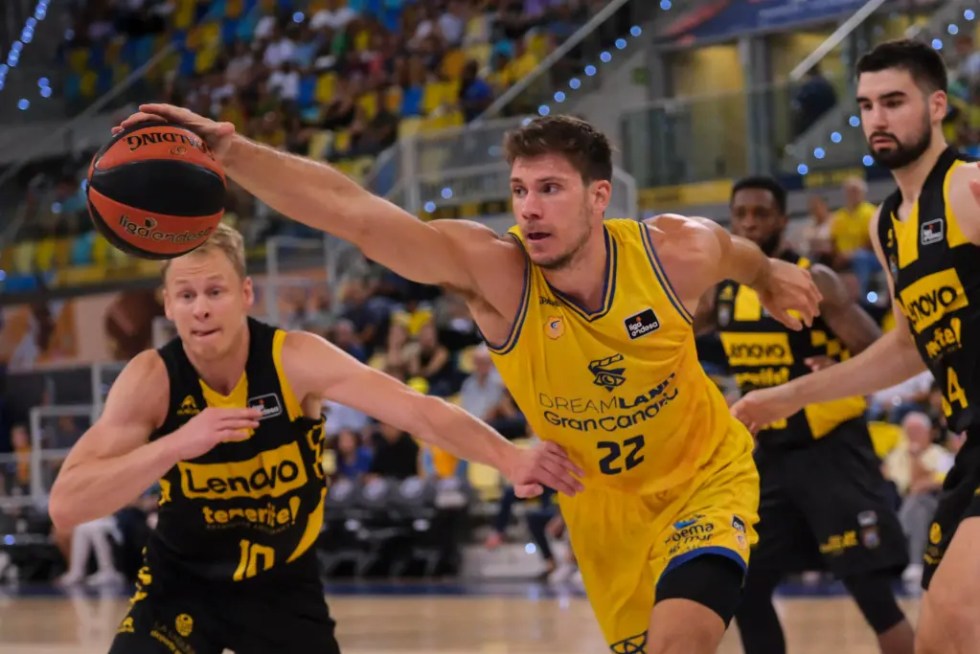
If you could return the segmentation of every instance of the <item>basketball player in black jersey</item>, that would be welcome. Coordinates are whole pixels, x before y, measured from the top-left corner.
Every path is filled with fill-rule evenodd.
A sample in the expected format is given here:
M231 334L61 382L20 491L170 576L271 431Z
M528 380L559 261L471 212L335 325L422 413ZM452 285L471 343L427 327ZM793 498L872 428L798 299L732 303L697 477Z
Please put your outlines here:
M851 397L810 406L758 432L755 456L761 483L759 541L753 550L743 598L736 619L746 654L786 654L785 640L771 597L785 574L826 568L841 579L876 634L882 654L913 654L913 633L896 600L890 584L907 564L905 540L865 422L866 403L863 397ZM767 255L809 269L821 293L820 315L811 326L794 332L766 314L753 290L727 280L704 298L695 317L699 331L717 331L730 369L741 392L777 385L810 372L809 366L861 352L881 335L874 321L852 301L839 277L827 267L813 264L792 250L783 237L787 222L785 189L772 177L749 177L734 184L730 204L732 232L755 242Z
M159 479L161 494L158 525L149 540L129 614L122 620L111 654L218 654L226 648L241 654L329 654L339 652L323 595L314 548L321 529L326 491L322 461L324 441L322 402L328 398L366 413L463 458L496 466L517 485L519 494L535 495L546 485L571 495L580 489L576 469L553 443L531 450L518 449L475 418L439 398L420 395L388 376L369 368L322 339L309 333L283 331L246 317L254 299L240 234L222 225L202 248L167 263L164 273L165 309L179 336L157 351L146 351L131 360L112 387L102 415L72 449L52 489L49 509L59 530L117 511Z
M794 413L804 405L857 394L866 394L898 383L929 367L942 393L943 412L951 430L968 434L965 444L957 455L955 465L946 478L924 556L923 599L916 635L916 654L974 654L980 642L980 459L980 169L945 143L941 124L947 112L947 72L941 56L926 44L897 40L880 45L859 60L857 96L864 132L876 162L890 169L898 189L883 202L871 224L871 238L876 254L887 273L897 326L856 357L782 385L748 394L732 410L753 430Z

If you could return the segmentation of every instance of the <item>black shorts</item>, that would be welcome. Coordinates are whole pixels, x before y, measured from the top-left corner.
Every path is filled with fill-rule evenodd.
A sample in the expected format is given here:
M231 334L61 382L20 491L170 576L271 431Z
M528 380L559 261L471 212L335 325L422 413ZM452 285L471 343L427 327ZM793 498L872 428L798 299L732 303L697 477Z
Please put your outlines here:
M968 429L966 441L956 456L954 465L946 477L929 533L929 539L923 558L922 588L928 589L929 584L948 547L959 524L964 520L971 517L980 517L980 436L980 426Z
M840 577L876 571L900 572L908 563L906 540L898 519L891 491L881 472L881 462L874 450L866 422L861 418L843 423L825 437L799 448L791 449L758 447L755 456L760 475L761 492L758 530L759 540L751 552L750 567L771 572L789 573L810 570L828 570Z
M140 573L131 608L119 626L109 654L220 654L226 649L241 654L339 654L340 650L334 635L335 623L330 617L319 581L241 586L213 586L176 579L175 575L151 574L145 567Z

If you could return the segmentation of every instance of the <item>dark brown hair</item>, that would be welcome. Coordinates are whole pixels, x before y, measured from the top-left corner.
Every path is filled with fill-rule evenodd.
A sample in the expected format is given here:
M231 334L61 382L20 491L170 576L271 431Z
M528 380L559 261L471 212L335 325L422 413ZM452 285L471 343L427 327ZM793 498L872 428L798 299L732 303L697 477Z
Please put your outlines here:
M506 159L511 166L517 158L528 158L551 154L558 154L565 157L579 173L586 184L596 181L612 181L612 153L608 138L600 131L586 121L567 115L537 117L521 128L507 133L504 143Z
M909 72L918 86L929 93L937 91L947 91L948 83L948 75L944 60L940 54L928 44L908 39L883 42L861 57L857 64L857 77L864 73L878 72L892 68L903 69Z

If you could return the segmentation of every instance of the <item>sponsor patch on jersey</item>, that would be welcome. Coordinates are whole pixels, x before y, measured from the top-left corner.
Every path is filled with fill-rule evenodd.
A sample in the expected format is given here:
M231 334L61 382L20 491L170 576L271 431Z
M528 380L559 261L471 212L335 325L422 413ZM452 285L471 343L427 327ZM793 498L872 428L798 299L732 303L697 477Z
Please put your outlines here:
M914 331L920 333L950 314L968 306L969 302L958 274L954 268L949 268L924 277L907 286L899 292L900 304Z
M179 462L177 466L181 475L181 489L185 497L192 499L224 500L243 497L259 498L268 497L280 497L297 490L309 482L298 442L291 442L272 450L267 450L248 460L222 463L201 463Z
M247 399L247 408L252 408L259 409L262 413L260 420L277 417L283 413L282 406L278 396L274 393L271 393Z
M944 220L939 218L922 223L920 230L920 239L922 245L928 245L938 243L944 240Z
M660 325L659 321L652 309L649 308L625 319L625 324L630 338L635 339L650 333L659 329Z
M794 358L790 346L788 333L751 332L725 332L719 335L730 366L785 366L793 364Z

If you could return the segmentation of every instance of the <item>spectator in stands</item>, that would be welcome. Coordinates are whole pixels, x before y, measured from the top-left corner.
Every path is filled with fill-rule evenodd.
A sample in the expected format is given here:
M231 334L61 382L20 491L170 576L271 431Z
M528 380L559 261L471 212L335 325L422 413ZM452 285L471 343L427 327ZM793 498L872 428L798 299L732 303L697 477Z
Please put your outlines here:
M111 540L121 544L122 538L114 516L107 516L76 526L71 535L71 549L68 571L56 580L57 584L63 586L73 586L83 583L99 586L121 584L125 579L115 566ZM86 572L90 555L94 551L97 567L96 572L86 578Z
M460 393L460 405L469 413L483 420L487 421L501 402L505 391L502 381L493 366L489 351L485 345L481 345L474 349L472 357L474 372L463 382Z
M31 456L31 440L27 425L19 424L13 426L11 430L11 439L14 462L8 472L9 486L8 491L11 495L22 496L30 494L31 470L30 460Z
M371 449L362 444L361 438L355 431L348 429L342 429L336 436L336 477L349 479L353 481L358 481L372 469L372 454Z
M954 69L956 81L970 89L975 83L980 83L980 51L976 50L973 36L968 31L958 35L955 41L955 53L948 64Z
M363 362L367 362L367 354L365 349L358 339L353 322L347 319L341 319L333 324L328 337L332 343L359 361Z
M831 224L831 231L837 258L837 266L850 265L857 276L862 294L872 290L872 282L875 274L882 270L871 248L869 226L875 212L874 205L866 201L867 183L863 178L852 177L845 180L843 187L845 206L834 213Z
M448 349L439 342L435 324L430 320L421 327L418 333L418 346L410 356L407 363L407 372L410 377L420 377L426 380L431 394L443 397L450 395L455 391L455 368Z
M374 444L373 459L367 475L400 479L404 479L418 475L418 466L419 446L411 436L388 424L378 423L376 432L372 436Z
M816 193L810 195L808 199L809 220L803 231L803 249L812 261L826 265L832 265L834 248L831 227L832 217L825 197Z
M921 412L911 412L905 416L902 425L904 438L885 460L886 476L895 483L903 499L899 517L909 543L909 558L912 562L903 576L906 581L917 582L921 579L922 569L921 561L928 540L929 528L938 504L938 495L946 474L953 465L953 456L933 439L933 424L927 415Z
M460 84L459 102L462 109L465 121L469 122L476 118L492 104L494 97L493 90L489 83L478 76L479 66L475 60L469 60L464 67Z
M896 424L902 423L906 415L912 412L922 412L927 410L931 391L934 381L933 375L927 370L917 375L889 388L876 392L870 396L869 409L869 418L873 420L883 420Z
M822 73L819 66L815 64L805 75L803 81L792 102L795 121L795 127L794 132L797 137L803 134L822 116L836 105L837 99L835 90L833 86Z
M390 313L385 303L370 299L367 286L363 280L353 279L348 281L341 293L342 308L341 315L352 323L356 331L359 343L364 346L369 354L376 348L385 346L388 340L387 331L390 318Z

